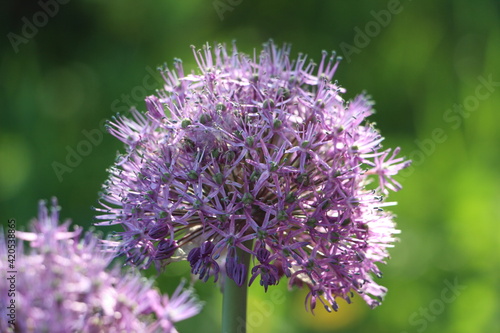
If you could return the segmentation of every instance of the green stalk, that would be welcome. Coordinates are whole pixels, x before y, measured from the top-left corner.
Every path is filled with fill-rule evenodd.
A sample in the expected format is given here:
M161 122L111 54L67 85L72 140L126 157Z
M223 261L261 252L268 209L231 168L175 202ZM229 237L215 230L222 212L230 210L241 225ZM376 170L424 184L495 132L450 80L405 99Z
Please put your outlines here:
M224 287L223 296L222 327L222 333L246 333L247 294L248 286L247 288L248 272L245 281L240 288L233 280L226 276ZM250 254L238 248L237 247L236 252L240 262L246 266L248 271L250 260ZM246 247L249 244L245 244Z

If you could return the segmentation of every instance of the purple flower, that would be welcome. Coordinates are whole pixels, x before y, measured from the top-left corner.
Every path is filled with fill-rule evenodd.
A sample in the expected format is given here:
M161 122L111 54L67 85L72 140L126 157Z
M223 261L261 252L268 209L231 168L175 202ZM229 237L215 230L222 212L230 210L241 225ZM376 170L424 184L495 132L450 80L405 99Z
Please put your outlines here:
M256 257L260 264L254 266L252 270L252 275L250 279L250 284L259 274L261 277L261 285L264 286L266 293L269 285L274 285L278 283L280 277L278 268L271 263L270 255L270 251L264 248L261 248L256 251Z
M247 268L244 264L240 263L234 247L229 248L227 257L225 260L225 267L226 275L235 282L238 286L242 286L245 282L247 277Z
M347 103L341 96L345 90L331 81L340 60L324 52L318 66L303 55L291 60L289 45L279 49L270 41L259 55L249 56L219 45L212 50L208 45L194 54L199 67L197 72L185 74L181 63L176 61L174 70L165 69L162 73L165 81L164 90L146 99L147 114L132 110L132 119L120 116L110 124L110 132L126 144L127 152L111 170L99 208L101 224L121 224L125 230L119 234L120 251L128 256L131 263L146 267L154 262L159 270L170 262L188 259L193 272L205 281L212 275L216 281L222 264L227 276L242 284L247 273L234 254L237 247L254 257L250 283L258 278L265 289L278 283L282 276L289 277L289 283L309 286L308 304L313 310L318 299L328 310L337 308L336 297L350 299L351 291L357 292L372 306L377 306L385 292L371 277L380 275L376 262L385 262L396 232L392 214L381 208L393 204L384 202L384 193L402 188L392 177L410 163L396 156L398 149L388 158L391 149L382 150L383 137L366 118L373 113L372 101L364 94Z
M30 248L24 253L22 242L18 242L14 267L7 267L7 252L4 235L0 235L0 305L2 309L1 332L9 332L4 311L14 298L16 310L15 326L10 328L15 332L170 332L177 332L173 326L174 323L197 314L200 310L200 306L193 298L190 290L183 290L181 285L170 299L152 288L152 282L144 280L138 272L130 270L122 273L118 268L108 269L114 254L103 247L103 243L90 233L83 234L81 227L69 232L69 221L59 225L59 208L55 199L53 199L51 210L47 210L44 201L40 203L38 220L33 221L31 232L15 231L18 238L27 242ZM12 270L16 271L14 294L9 296L8 291L10 284L6 276Z
M210 241L206 241L199 247L195 248L190 251L187 259L190 263L193 273L199 275L200 279L202 279L206 282L211 275L215 276L215 281L217 280L219 269L217 262L212 258L214 246Z

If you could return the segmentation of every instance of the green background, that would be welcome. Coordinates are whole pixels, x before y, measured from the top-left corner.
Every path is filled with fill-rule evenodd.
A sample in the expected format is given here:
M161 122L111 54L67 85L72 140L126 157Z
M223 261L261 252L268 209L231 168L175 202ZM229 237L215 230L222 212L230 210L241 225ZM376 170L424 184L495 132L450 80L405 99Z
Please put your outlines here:
M390 289L382 306L372 311L358 297L352 305L342 304L338 313L328 314L320 308L314 316L304 310L304 291L287 291L285 280L266 294L256 283L250 290L249 332L449 332L500 332L499 169L500 41L500 2L456 0L354 1L269 1L233 0L89 1L59 3L57 13L44 22L41 5L35 1L5 1L1 3L0 83L0 218L5 225L9 218L16 218L20 229L36 214L38 200L58 196L63 218L71 218L76 224L90 227L99 190L121 144L109 134L104 134L101 142L85 146L86 132L101 133L100 123L118 111L126 111L132 104L144 111L143 98L161 87L155 69L164 63L172 64L174 57L181 58L188 71L194 68L190 45L237 40L240 51L250 52L272 37L278 44L291 42L293 56L302 51L319 60L322 50L335 50L345 57L335 77L346 90L349 99L365 89L375 100L377 113L372 117L386 138L385 147L402 146L402 153L415 161L399 178L405 188L388 199L400 202L393 210L396 214L401 241L391 251L392 259L383 267L384 277L380 282ZM202 314L177 325L180 332L220 332L221 296L212 282L200 283L195 286L205 305ZM171 292L181 276L188 276L187 264L171 265L167 274L159 278L162 289ZM55 162L67 165L68 150L86 149L86 155L58 177L53 166ZM25 26L35 18L40 26L35 33ZM450 284L461 287L450 291Z

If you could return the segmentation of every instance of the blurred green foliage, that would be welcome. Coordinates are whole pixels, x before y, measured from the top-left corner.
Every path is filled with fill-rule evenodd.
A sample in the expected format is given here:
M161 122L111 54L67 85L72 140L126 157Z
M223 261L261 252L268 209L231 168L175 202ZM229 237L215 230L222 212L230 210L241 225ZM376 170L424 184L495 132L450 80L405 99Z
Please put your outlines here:
M387 147L401 146L403 153L414 160L414 164L399 177L405 188L389 198L400 203L393 210L402 233L384 273L382 284L390 289L382 306L372 311L358 297L352 305L341 304L339 313L329 314L319 308L315 317L303 310L304 291L288 291L285 281L267 294L256 284L250 291L249 332L438 332L443 333L500 332L500 227L499 125L500 85L500 1L494 0L319 1L210 0L174 1L86 0L58 4L56 13L44 21L38 1L7 1L1 3L0 86L0 219L16 218L21 228L35 215L38 200L57 196L62 207L62 217L71 217L76 224L90 227L99 190L121 144L109 134L103 134L102 123L117 111L124 112L132 106L144 110L143 98L161 87L156 68L164 63L171 64L174 57L183 59L186 70L194 69L190 45L237 40L240 51L250 52L272 37L277 43L290 42L294 53L303 52L318 60L322 50L336 50L345 58L335 76L351 98L364 89L376 100L377 115L372 116L385 137ZM218 289L210 282L195 284L199 294L206 304L202 314L178 325L180 332L220 332L221 297ZM188 276L188 265L172 265L157 281L162 289L171 292L181 276ZM68 166L68 153L78 149L88 155L70 160L73 165L57 176L53 162ZM30 30L26 25L34 19L40 27ZM95 142L85 146L86 134L93 136Z

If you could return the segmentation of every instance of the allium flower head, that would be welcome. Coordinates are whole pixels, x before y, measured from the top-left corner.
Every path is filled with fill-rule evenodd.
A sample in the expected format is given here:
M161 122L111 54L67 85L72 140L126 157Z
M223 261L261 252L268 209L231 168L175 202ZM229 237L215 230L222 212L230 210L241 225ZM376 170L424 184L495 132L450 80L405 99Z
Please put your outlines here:
M337 308L336 296L350 301L352 291L357 292L373 307L387 291L372 280L372 275L381 276L375 263L384 261L396 233L392 215L382 209L387 189L396 190L402 188L392 177L409 163L396 156L399 150L382 150L382 135L365 119L373 113L371 100L363 94L348 103L340 96L345 90L331 81L340 60L324 52L318 66L300 54L296 60L291 60L289 45L279 49L270 41L259 55L248 56L220 45L212 49L208 45L194 54L199 67L197 72L185 75L181 62L177 60L174 70L163 69L164 88L158 95L146 97L147 115L133 110L131 119L119 115L110 125L109 131L126 144L127 151L112 168L102 196L100 224L121 224L125 230L120 233L120 248L131 263L145 267L153 263L160 269L172 261L188 259L193 272L205 281L211 277L216 281L222 270L240 286L250 274L250 283L257 279L266 290L286 276L291 284L307 285L310 289L306 302L313 310L318 300L329 310ZM252 266L248 269L238 261L237 248L252 254Z
M174 323L194 315L200 311L200 305L193 299L189 290L177 289L171 299L161 295L137 272L128 271L124 276L119 269L108 269L114 253L104 251L101 242L90 233L84 234L80 228L73 231L68 231L69 221L59 225L59 209L54 198L50 213L47 209L44 202L40 203L38 220L33 221L32 232L16 231L17 237L29 243L29 249L24 253L22 242L18 242L14 268L15 283L14 294L9 294L10 282L6 276L11 277L12 267L7 267L7 252L4 236L0 232L0 304L2 315L0 323L0 332L52 332L56 333L79 332L85 333L98 332L177 332L173 326ZM5 312L12 299L15 299L15 327L8 327ZM182 315L178 314L180 308L184 309Z

